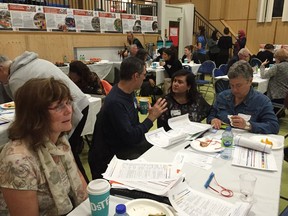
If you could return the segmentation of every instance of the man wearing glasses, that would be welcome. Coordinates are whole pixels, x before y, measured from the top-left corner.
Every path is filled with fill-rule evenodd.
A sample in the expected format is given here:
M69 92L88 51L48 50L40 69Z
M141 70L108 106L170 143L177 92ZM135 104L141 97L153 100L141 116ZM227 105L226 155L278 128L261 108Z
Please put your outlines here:
M120 82L114 86L108 95L106 96L104 104L101 108L100 112L98 113L93 135L92 145L90 149L88 159L93 179L102 177L101 175L106 169L109 162L114 155L122 159L134 159L138 157L152 146L145 140L145 134L153 126L153 122L164 112L167 110L166 106L167 104L165 99L159 98L156 102L153 107L149 106L147 117L140 124L138 113L138 106L134 91L141 87L146 75L145 62L135 57L128 57L121 63L120 70Z
M230 124L236 128L244 129L252 133L271 134L277 134L279 131L279 122L273 110L273 106L269 98L265 95L257 91L252 87L253 73L253 69L247 61L241 60L232 65L228 72L228 76L231 89L225 90L218 95L209 115L207 118L207 123L211 123L215 129L219 129L223 123Z

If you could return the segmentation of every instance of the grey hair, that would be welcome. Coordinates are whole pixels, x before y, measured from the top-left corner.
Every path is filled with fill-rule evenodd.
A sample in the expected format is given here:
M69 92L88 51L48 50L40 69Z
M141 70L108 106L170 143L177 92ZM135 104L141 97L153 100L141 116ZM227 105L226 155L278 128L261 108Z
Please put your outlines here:
M0 62L1 66L4 62L10 61L9 60L6 56L0 55Z
M249 78L253 78L253 70L249 63L247 61L243 60L238 60L240 61L235 62L230 68L227 75L228 75L228 78L231 79L237 78L241 76L246 79L249 80Z

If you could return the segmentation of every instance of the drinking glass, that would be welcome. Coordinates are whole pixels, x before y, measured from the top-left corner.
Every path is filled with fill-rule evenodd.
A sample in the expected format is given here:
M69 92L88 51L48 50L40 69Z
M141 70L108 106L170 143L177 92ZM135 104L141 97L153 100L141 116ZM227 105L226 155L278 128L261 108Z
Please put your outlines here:
M252 202L253 200L253 196L255 185L257 178L253 175L249 173L239 174L240 184L240 190L241 194L240 199L245 202Z

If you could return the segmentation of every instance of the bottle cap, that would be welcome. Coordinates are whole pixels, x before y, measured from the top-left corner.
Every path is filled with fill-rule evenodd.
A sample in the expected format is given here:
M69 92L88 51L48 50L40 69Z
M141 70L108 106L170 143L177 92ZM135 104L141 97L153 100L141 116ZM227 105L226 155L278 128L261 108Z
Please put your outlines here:
M225 130L227 131L231 131L232 127L231 129L231 126L228 126L228 128L227 126Z
M116 207L116 212L117 214L121 214L126 213L126 206L123 204L118 204Z

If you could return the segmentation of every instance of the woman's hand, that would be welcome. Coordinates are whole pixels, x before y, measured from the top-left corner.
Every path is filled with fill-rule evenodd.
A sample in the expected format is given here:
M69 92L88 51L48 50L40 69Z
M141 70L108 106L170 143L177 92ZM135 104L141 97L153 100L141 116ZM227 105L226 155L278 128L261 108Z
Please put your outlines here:
M264 62L263 61L261 65L265 66L265 64L266 66L269 62L267 58Z

